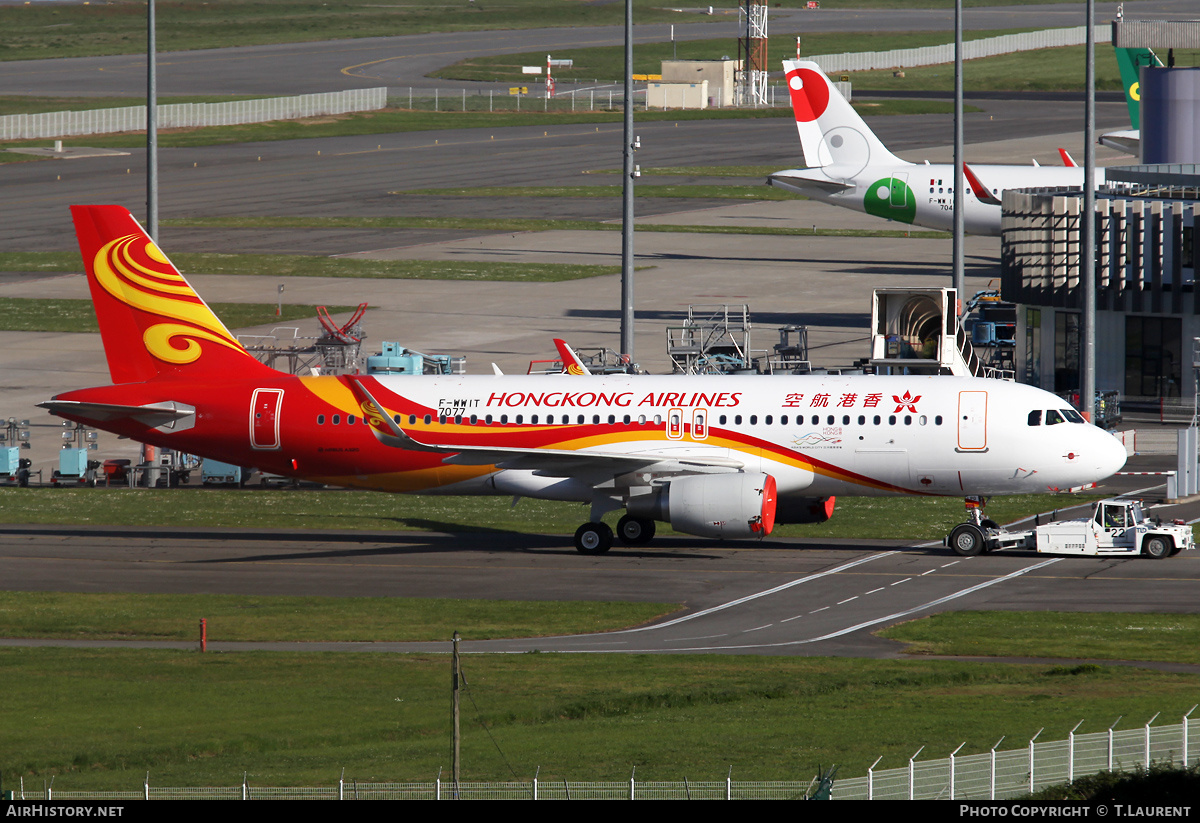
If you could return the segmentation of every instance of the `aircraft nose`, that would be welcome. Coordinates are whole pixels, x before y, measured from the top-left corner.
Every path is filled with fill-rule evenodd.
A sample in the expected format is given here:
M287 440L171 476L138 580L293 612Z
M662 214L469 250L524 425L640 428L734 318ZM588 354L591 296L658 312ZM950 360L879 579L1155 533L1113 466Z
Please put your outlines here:
M1115 437L1101 429L1096 428L1095 432L1097 460L1097 468L1102 474L1101 479L1106 478L1116 473L1125 465L1127 458L1127 452L1123 443Z

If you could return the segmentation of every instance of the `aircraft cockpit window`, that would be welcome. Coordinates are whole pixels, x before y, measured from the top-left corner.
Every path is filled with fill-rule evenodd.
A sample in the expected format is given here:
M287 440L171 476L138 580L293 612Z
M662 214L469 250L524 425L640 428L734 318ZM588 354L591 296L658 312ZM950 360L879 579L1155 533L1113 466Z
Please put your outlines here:
M1061 413L1054 409L1045 411L1045 424L1048 426L1066 422Z
M1040 426L1041 424L1042 410L1034 410L1029 413L1027 422L1029 426Z
M1074 423L1084 423L1086 422L1080 413L1072 409L1062 409L1061 414L1065 416L1068 421Z

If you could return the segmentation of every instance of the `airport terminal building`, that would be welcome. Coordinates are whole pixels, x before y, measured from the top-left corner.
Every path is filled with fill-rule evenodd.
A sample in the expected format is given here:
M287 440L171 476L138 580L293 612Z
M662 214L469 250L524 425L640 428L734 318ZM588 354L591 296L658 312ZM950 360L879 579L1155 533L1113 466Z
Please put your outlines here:
M1193 340L1200 337L1200 295L1195 286L1200 260L1196 231L1200 200L1200 166L1173 164L1108 168L1107 181L1096 193L1096 389L1120 391L1127 401L1175 402L1190 407L1195 385L1193 370ZM1002 296L1018 306L1015 360L1018 380L1060 393L1076 390L1079 385L1082 291L1080 286L1081 192L1058 190L1009 190L1004 193L1001 244Z

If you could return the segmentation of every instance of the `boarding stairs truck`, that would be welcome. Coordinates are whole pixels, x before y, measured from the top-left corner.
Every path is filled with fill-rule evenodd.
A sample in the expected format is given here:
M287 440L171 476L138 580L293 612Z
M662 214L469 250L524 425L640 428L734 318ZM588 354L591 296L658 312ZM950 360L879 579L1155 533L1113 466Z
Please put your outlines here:
M1155 559L1161 559L1193 547L1192 527L1179 519L1168 525L1148 518L1139 500L1127 498L1109 498L1096 502L1094 515L1089 518L1059 521L1036 525L1033 529L1009 532L989 520L980 519L977 507L973 521L956 526L944 542L961 556L973 556L981 553L1011 548L1030 550L1045 554L1091 556L1131 556L1142 555Z

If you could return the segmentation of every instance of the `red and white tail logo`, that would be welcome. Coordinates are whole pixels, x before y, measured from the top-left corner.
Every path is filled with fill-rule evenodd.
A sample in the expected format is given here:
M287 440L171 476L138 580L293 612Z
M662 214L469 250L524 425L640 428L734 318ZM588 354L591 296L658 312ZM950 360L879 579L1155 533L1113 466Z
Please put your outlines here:
M843 176L850 177L869 165L908 165L890 153L816 63L809 61L783 61L783 67L806 165L810 167L838 166Z

